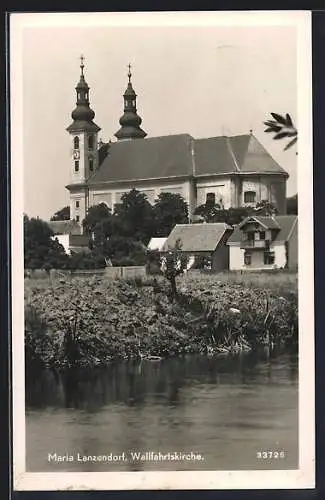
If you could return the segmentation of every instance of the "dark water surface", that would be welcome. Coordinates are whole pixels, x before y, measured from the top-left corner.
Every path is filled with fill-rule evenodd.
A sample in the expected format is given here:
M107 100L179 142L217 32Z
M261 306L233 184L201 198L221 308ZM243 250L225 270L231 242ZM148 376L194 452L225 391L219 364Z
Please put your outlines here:
M27 470L36 472L51 471L76 471L193 470L291 469L298 467L298 357L286 354L268 356L264 353L216 357L193 357L164 360L159 362L148 361L113 364L107 368L88 370L56 376L50 371L27 378L26 397L26 420ZM81 461L83 456L97 457L105 455L101 462ZM59 456L69 456L71 461L58 461ZM275 456L263 458L263 452L272 452ZM130 452L143 454L142 459ZM188 456L177 460L183 453Z

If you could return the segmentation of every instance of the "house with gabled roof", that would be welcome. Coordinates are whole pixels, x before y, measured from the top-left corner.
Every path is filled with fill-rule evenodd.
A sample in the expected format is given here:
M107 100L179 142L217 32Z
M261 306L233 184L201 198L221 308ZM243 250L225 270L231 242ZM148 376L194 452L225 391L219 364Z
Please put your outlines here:
M229 137L221 136L206 138L194 138L188 133L155 137L151 137L139 126L143 123L137 111L137 97L131 81L131 68L129 68L127 88L123 96L124 112L119 121L121 127L115 134L116 142L97 141L100 128L94 121L95 113L90 107L89 88L84 75L84 64L82 58L80 80L76 87L77 101L76 106L71 115L73 121L67 128L71 140L70 161L70 183L66 186L70 194L70 208L71 218L81 224L90 206L105 202L112 210L121 200L122 195L134 188L145 194L150 202L154 203L160 193L167 192L180 194L188 204L190 222L197 206L202 205L207 201L221 204L224 208L256 205L260 201L266 200L272 202L280 214L286 212L286 182L289 175L269 154L252 133Z
M53 233L53 237L62 245L64 249L67 254L71 254L71 252L89 252L89 237L83 234L82 233L81 226L74 220L64 220L60 221L50 221L47 223Z
M198 223L196 224L177 224L171 232L162 248L161 253L163 254L176 247L179 246L181 252L185 254L190 260L192 268L205 268L215 272L229 269L229 248L226 243L232 232L233 228L225 223Z
M297 270L298 264L298 216L294 215L283 215L281 216L250 216L243 220L240 224L235 227L233 232L227 242L229 249L229 270L257 270L284 269Z

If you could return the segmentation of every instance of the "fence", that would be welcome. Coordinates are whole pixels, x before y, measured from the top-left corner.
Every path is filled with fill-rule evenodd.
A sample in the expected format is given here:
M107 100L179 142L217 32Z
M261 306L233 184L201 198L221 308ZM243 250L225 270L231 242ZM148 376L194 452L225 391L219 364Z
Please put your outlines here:
M103 278L114 279L125 279L137 277L146 277L146 266L126 266L124 267L108 267L101 269L80 269L72 271L70 270L59 270L53 269L48 272L43 269L39 269L25 270L25 277L32 279L54 279L91 276L102 276Z

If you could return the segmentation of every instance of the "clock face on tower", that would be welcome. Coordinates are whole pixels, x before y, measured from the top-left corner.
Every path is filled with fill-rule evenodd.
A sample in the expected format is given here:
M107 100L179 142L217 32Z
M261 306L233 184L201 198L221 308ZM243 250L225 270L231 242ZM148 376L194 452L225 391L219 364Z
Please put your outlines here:
M80 152L77 150L76 149L73 153L73 159L78 160L80 157Z

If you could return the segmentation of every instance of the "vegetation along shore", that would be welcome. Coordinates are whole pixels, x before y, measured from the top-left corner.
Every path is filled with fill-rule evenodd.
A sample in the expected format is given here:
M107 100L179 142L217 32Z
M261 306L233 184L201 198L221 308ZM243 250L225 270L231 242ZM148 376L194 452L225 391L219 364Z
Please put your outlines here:
M298 342L298 304L297 275L288 273L245 275L226 273L219 275L188 275L178 278L177 295L171 301L169 285L162 277L127 280L107 280L97 277L76 278L56 280L25 280L25 332L26 366L30 368L61 368L74 366L85 367L103 366L114 361L131 359L157 361L167 357L198 353L219 356L230 353L254 350L262 347L282 347L296 350Z

